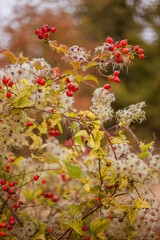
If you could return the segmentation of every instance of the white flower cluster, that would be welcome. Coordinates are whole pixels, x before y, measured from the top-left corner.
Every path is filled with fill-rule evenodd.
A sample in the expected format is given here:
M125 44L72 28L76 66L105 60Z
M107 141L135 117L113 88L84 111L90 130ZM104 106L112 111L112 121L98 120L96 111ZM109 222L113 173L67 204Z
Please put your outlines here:
M17 148L22 148L24 144L25 138L26 137L22 134L24 126L25 118L25 116L21 114L22 115L19 114L15 115L11 115L7 117L9 118L3 118L0 123L0 158L3 159L5 158L7 152L9 152L12 146L16 147Z
M88 55L89 55L86 50L82 47L79 47L78 45L74 45L68 49L68 52L63 59L68 62L68 61L77 62L77 61L81 63L87 62L88 60Z
M121 123L119 122L124 122L129 126L131 122L135 122L136 121L140 123L144 120L145 120L145 111L143 109L145 106L145 102L141 102L136 104L135 104L128 106L128 107L121 110L118 110L116 113L116 117L118 122Z
M100 53L99 63L100 68L104 70L104 71L108 69L106 68L112 64L112 66L114 61L114 66L112 67L117 68L115 67L121 68L121 65L120 64L115 62L114 57L115 59L114 52L115 51L109 51L108 49L110 45L111 47L111 44L110 44L106 42L105 44L104 42L102 46L97 46L95 49L95 54L99 55Z
M151 168L151 169L159 174L160 174L160 154L156 154L155 156L154 154L148 162L148 167Z
M111 107L111 102L115 101L115 97L113 93L109 93L103 88L97 88L94 92L92 100L92 104L91 108L90 108L94 115L96 115L101 122L103 123L111 119L113 116L114 111L113 110Z

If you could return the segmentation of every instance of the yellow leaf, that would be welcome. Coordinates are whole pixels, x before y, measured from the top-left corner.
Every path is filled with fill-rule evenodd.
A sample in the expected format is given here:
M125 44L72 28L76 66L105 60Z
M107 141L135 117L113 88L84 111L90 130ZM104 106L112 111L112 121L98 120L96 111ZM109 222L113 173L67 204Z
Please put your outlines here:
M150 204L146 201L140 198L136 199L135 202L134 207L139 209L148 208L150 209L151 208Z
M4 49L0 51L0 53L10 59L13 63L17 63L17 59L15 55L13 55L15 54L7 50Z
M132 208L129 208L129 214L128 214L130 221L131 226L135 221L137 216L137 212L136 209Z
M75 137L81 136L88 137L89 137L89 136L86 130L80 130L82 131L78 131L74 136Z

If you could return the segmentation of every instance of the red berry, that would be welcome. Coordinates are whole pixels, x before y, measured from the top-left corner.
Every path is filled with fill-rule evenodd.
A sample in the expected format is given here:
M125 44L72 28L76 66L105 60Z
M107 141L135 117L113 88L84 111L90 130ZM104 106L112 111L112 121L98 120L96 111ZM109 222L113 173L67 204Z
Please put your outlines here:
M115 42L114 46L117 48L123 47L122 46L120 42L119 42Z
M123 48L122 51L125 55L126 54L129 52L129 49L127 48Z
M114 81L114 77L109 77L108 80L110 81Z
M135 47L134 45L134 49L137 53L139 50L139 46L137 44Z
M48 229L48 232L51 233L52 233L53 230L52 229Z
M6 184L6 180L4 179L3 179L0 181L1 185L5 185Z
M142 59L146 56L144 54L140 54L139 57L140 58Z
M8 199L11 199L12 197L13 196L9 194L8 197Z
M8 86L11 87L12 87L14 83L13 82L11 79L9 82L8 80Z
M44 184L47 182L45 181L47 180L43 179L40 181Z
M39 78L36 80L36 84L37 82L39 85L42 80L42 78Z
M73 84L69 84L67 87L69 90L73 90L74 85Z
M36 175L32 178L36 181L40 178L38 177L40 176Z
M9 192L11 195L15 194L15 191L12 189L10 189Z
M9 192L9 186L4 186L3 189L3 191L7 192L8 190Z
M51 110L52 114L54 111L53 107Z
M109 217L111 220L115 217L112 215L108 215L108 219Z
M56 202L57 200L54 196L52 199L53 202Z
M110 189L113 187L109 185L108 184L107 188Z
M54 28L51 28L51 32L54 33L56 32L56 28L52 27Z
M10 165L6 165L6 169L10 169Z
M36 29L35 32L36 35L40 34L42 32L38 29Z
M65 173L61 173L61 177L64 178L65 177Z
M48 198L53 198L53 194L51 193L49 193L48 196Z
M50 32L51 31L51 27L48 25L45 27L47 28L47 32Z
M11 230L13 227L10 225L8 225L8 230Z
M9 182L9 184L7 184L11 187L13 187L15 184L13 182Z
M11 93L9 92L7 92L6 95L7 98L11 98Z
M115 72L114 70L114 75L117 76L120 74L120 71L116 70Z
M121 52L119 51L115 51L114 56L116 57L120 57L121 56Z
M123 61L124 60L120 57L117 57L116 60L117 63L122 63Z
M7 84L9 80L5 77L3 77L2 80L3 84Z
M110 45L108 48L109 51L113 51L114 49L114 45Z
M0 223L0 228L5 228L6 227L6 223L2 223L4 222Z
M72 90L71 92L70 90L66 92L66 94L68 97L72 97L73 95Z
M41 33L39 33L38 36L39 39L43 39L43 34Z
M15 224L14 220L9 220L9 222L8 223L13 226Z
M45 81L43 80L41 80L40 83L40 85L44 86L45 85Z
M16 161L12 158L9 160L12 162Z
M1 237L5 237L6 235L7 234L3 231L0 231L0 235Z
M145 51L143 49L139 49L138 52L140 54L141 54Z
M26 124L27 127L30 127L32 124L31 120L30 122L29 120Z
M111 43L109 44L113 43L113 40L109 35L106 39L107 43Z
M120 42L122 46L126 46L127 44L127 40L123 40Z
M94 201L99 201L99 197L98 197L94 199L96 200Z
M120 79L116 76L114 76L114 81L119 83L120 81Z
M23 205L23 202L21 201L19 201L19 205Z
M85 237L85 240L89 240L89 237Z
M71 82L68 77L66 80L67 83L70 83Z
M86 227L85 225L83 228L83 231L87 231L88 229L87 225Z
M46 27L42 27L42 31L43 35L45 33L47 33L47 28Z
M14 221L15 218L14 217L10 217L9 220L10 221Z
M111 167L111 163L109 162L105 165L109 167L110 165Z
M74 92L78 91L79 88L76 86L74 86L72 90Z
M50 34L49 36L49 33L44 33L44 38L47 38L45 39L49 38Z
M111 84L105 84L104 87L104 89L108 90L111 86L109 85Z
M19 204L14 204L14 208L17 208L15 209L19 208Z
M60 133L57 129L55 132L54 130L54 135L57 136L61 135L60 134Z

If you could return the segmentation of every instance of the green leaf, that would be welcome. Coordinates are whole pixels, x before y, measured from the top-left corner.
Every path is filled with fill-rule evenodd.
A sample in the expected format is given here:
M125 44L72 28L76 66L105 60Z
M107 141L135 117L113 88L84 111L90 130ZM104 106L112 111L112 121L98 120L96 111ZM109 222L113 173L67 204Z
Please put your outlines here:
M65 162L65 164L69 172L70 178L71 176L74 180L75 179L81 176L82 174L82 172L80 168L79 167L72 164L68 162Z
M134 207L139 209L148 208L150 209L151 208L150 204L146 201L140 198L136 199L135 202Z
M74 121L72 124L71 128L71 132L80 125L79 123Z
M20 99L16 102L15 107L17 107L22 108L27 107L35 104L27 98L25 97Z
M74 137L75 141L80 145L84 145L82 141L82 140L81 136L77 136L79 137Z
M29 98L32 94L32 93L34 90L36 86L32 86L28 85L24 87L25 88L20 89L15 99L14 98L15 104L15 106L18 101L19 100L22 98Z

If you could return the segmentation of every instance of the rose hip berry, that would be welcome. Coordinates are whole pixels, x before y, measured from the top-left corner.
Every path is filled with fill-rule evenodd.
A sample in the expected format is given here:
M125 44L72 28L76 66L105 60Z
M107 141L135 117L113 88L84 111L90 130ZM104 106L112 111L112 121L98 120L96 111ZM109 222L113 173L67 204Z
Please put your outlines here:
M71 92L70 90L66 92L66 94L68 97L72 97L73 95L72 90Z
M36 175L32 178L36 181L40 178L38 177L40 176Z
M119 43L121 43L121 46L126 46L127 44L127 40L123 40Z
M4 222L0 223L0 228L5 228L6 227L6 223L2 223Z
M27 127L30 127L32 124L31 120L30 122L29 120L26 124Z
M1 185L5 185L6 184L6 180L4 179L3 179L0 181Z
M117 70L115 71L114 72L114 76L118 76L120 73L121 72Z
M105 84L104 87L104 89L108 90L111 86L109 85L111 84Z
M2 237L6 237L6 233L4 231L0 231L0 236Z
M83 228L83 231L87 231L88 229L87 225L86 227L85 225Z
M56 202L57 200L54 196L52 199L53 202Z
M111 44L112 42L113 44L113 40L109 35L106 39L107 43Z
M9 92L7 92L6 95L7 98L11 98L11 93Z

